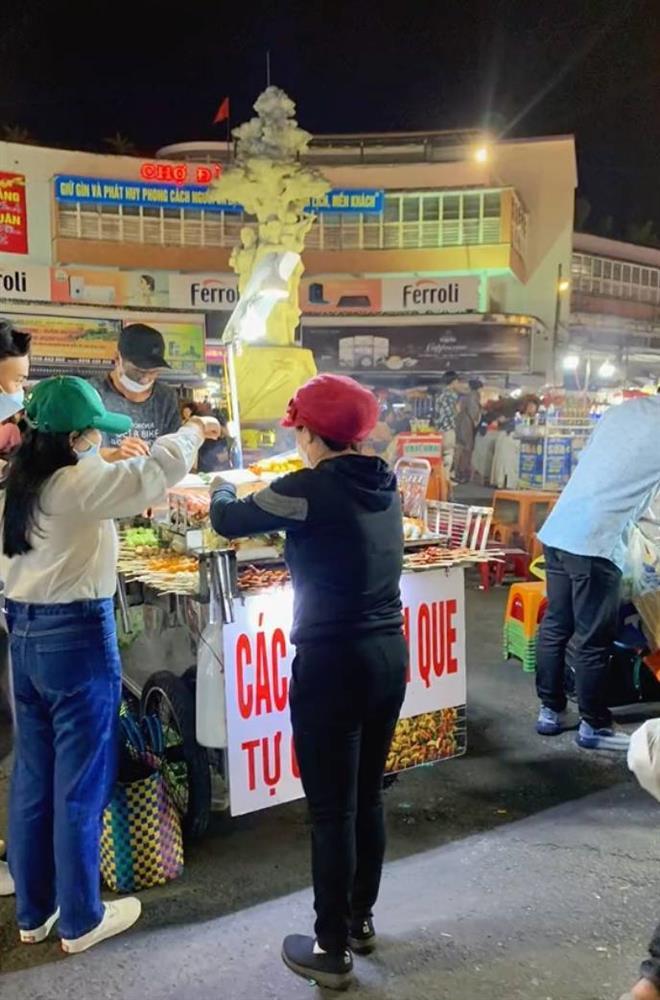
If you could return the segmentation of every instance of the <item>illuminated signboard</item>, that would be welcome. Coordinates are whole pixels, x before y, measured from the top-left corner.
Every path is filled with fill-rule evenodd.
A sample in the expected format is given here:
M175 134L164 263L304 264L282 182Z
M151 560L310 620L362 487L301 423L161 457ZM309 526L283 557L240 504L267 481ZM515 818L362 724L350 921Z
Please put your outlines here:
M207 185L219 179L222 173L222 165L214 163L197 165L184 163L167 163L166 162L143 162L140 167L140 176L142 180L149 182L153 181L180 185L188 183L199 185Z
M19 254L28 254L28 233L25 177L21 174L0 172L0 252Z
M196 167L182 163L180 173L176 164L143 163L140 174L159 175L159 183L148 180L123 180L66 175L54 177L55 200L62 203L87 203L124 206L125 207L193 209L217 212L239 213L243 210L240 204L214 200L212 191L201 183L189 184L183 182L193 176L198 180L203 176L205 185L210 183L200 171L214 171L214 165ZM308 206L308 211L316 213L350 213L379 214L383 211L384 191L371 189L341 189L331 191ZM184 180L175 180L175 173Z

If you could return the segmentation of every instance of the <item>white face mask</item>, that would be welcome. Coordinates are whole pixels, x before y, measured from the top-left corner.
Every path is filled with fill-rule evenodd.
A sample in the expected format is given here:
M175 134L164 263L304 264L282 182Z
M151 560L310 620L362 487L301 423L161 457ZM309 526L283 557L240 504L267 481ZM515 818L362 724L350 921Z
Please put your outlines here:
M137 382L131 379L122 371L119 375L119 382L129 392L137 394L149 391L155 383L155 380L150 380L143 383Z
M6 420L24 408L24 390L21 389L13 393L6 393L0 390L0 422Z
M86 442L89 446L86 450L82 450L75 449L78 460L79 460L98 455L100 448L100 442L91 442L85 435L81 435L79 440Z

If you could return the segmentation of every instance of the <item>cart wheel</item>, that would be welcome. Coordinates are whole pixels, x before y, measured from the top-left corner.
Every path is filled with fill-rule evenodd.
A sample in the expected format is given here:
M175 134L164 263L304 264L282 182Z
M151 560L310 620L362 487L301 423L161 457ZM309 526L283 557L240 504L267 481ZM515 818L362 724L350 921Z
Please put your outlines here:
M207 751L197 743L195 727L195 700L184 680L167 671L152 674L145 685L142 696L142 714L155 714L161 719L166 747L166 757L171 773L171 788L182 819L184 835L191 840L201 838L208 828L211 805L211 785L209 763Z

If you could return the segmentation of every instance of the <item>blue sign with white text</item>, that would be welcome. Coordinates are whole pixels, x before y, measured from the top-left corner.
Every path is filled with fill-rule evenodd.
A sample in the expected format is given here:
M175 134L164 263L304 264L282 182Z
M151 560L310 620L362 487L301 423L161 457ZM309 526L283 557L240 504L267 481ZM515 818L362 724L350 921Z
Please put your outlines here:
M339 189L330 191L321 198L313 200L309 207L311 211L322 213L350 213L379 214L383 212L384 194L383 190L363 189Z
M58 202L103 204L127 207L183 209L193 209L217 212L230 212L237 213L243 211L240 205L210 200L212 193L208 187L193 185L183 185L149 182L138 180L132 181L74 176L57 176L54 181L55 189L55 198Z
M54 190L56 202L65 203L115 205L125 207L201 210L212 212L240 213L243 209L240 204L218 201L211 188L198 185L183 185L135 180L131 181L70 175L59 175L54 178ZM308 210L315 213L352 213L379 214L383 211L384 195L383 190L363 189L343 189L331 191L308 206Z

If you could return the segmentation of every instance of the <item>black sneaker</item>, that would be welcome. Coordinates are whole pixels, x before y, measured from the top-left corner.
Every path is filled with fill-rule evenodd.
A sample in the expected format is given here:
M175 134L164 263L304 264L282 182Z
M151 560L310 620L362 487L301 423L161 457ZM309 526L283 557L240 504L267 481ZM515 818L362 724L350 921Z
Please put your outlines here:
M363 920L352 923L349 930L349 935L348 944L352 951L357 954L364 955L371 953L376 947L377 939L372 917Z
M352 983L353 959L348 949L337 955L327 953L319 954L314 953L315 938L301 935L290 935L283 941L282 958L286 966L294 973L315 983L319 986L334 990L346 990Z

